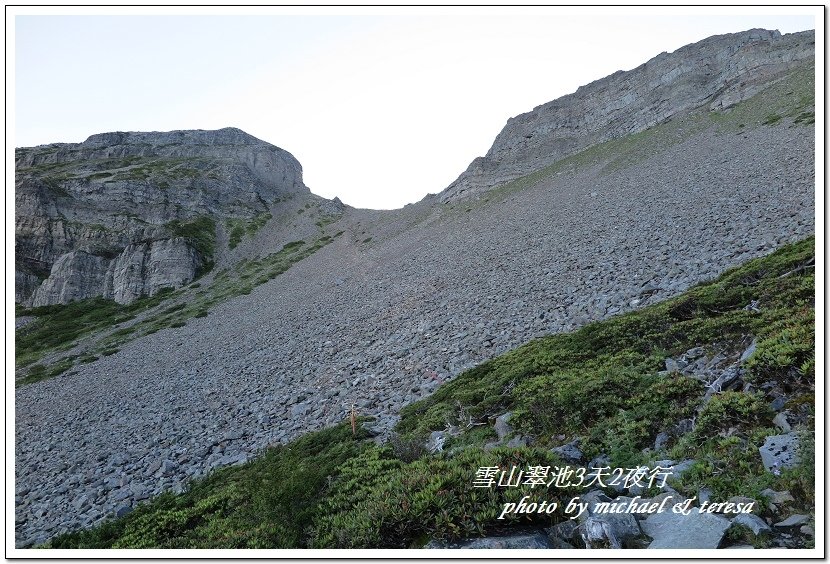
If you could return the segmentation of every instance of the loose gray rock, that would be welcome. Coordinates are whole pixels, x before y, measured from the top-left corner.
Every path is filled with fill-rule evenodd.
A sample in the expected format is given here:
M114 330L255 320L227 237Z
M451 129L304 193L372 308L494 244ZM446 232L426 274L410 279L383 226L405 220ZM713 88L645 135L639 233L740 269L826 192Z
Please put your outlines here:
M557 537L571 543L579 537L579 523L575 520L569 519L551 527L548 531L550 537Z
M785 411L777 413L773 419L773 423L775 425L786 433L790 432L793 429L788 420L788 412Z
M671 467L670 472L671 472L669 480L679 480L685 472L689 470L693 467L696 462L695 460L685 460Z
M778 492L768 488L761 491L761 495L765 497L772 503L776 505L782 505L789 502L793 502L794 500L793 496L791 495L789 491Z
M744 526L748 528L757 536L761 534L770 532L772 530L766 522L755 514L739 514L732 519L733 524Z
M565 445L554 447L551 451L560 456L563 460L576 463L580 462L584 459L584 455L578 447L579 443L579 439L577 439Z
M757 339L753 339L751 343L743 352L740 357L738 363L742 363L749 359L755 351L757 347Z
M434 453L442 451L447 438L447 434L443 431L432 431L426 445L426 447L430 453Z
M508 422L512 414L511 412L507 412L497 417L494 424L494 429L497 434L499 442L501 441L513 432L513 428L509 424Z
M792 433L787 434L768 436L763 444L759 449L763 463L766 469L771 472L776 473L785 468L790 468L796 466L798 462L797 452L798 444L798 439L796 434Z
M505 446L512 448L517 448L524 447L528 446L530 442L526 436L517 436L512 438L507 442Z
M671 512L665 512L652 514L642 522L642 529L644 533L653 539L648 549L662 548L680 548L711 549L718 548L731 523L728 519L714 514L702 513L693 510L689 515L676 514Z
M587 548L596 547L598 543L607 543L612 548L622 548L629 541L639 537L642 533L635 517L630 514L595 513L581 523L580 528L580 534Z
M797 514L799 515L793 515L782 521L774 524L774 528L781 529L801 527L809 522L809 516L803 515Z

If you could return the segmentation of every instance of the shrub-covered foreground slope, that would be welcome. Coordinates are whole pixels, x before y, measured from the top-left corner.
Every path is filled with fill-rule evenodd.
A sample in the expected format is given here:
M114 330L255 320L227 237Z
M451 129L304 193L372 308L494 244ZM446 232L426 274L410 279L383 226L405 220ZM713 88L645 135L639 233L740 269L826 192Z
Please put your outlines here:
M814 242L811 238L750 262L676 298L564 334L539 339L466 372L425 399L406 408L392 440L380 446L370 439L371 424L363 420L311 433L287 445L268 449L250 463L214 472L179 495L164 494L127 515L90 530L61 535L48 544L55 548L208 548L321 548L418 547L431 538L448 540L508 532L528 525L546 527L567 519L562 513L500 516L505 502L518 502L524 495L561 503L586 492L583 488L473 487L479 467L563 466L567 464L553 448L576 440L585 461L606 454L605 465L624 468L666 460L693 460L681 477L669 481L680 495L722 501L738 495L758 500L753 514L775 522L798 513L812 519L814 500ZM789 427L799 441L797 465L767 471L758 452L767 437L783 433L775 425ZM751 542L757 546L809 546L809 535L786 541L733 524L720 545ZM496 417L510 411L511 436L491 426ZM434 453L422 447L431 435ZM707 370L719 376L707 381Z

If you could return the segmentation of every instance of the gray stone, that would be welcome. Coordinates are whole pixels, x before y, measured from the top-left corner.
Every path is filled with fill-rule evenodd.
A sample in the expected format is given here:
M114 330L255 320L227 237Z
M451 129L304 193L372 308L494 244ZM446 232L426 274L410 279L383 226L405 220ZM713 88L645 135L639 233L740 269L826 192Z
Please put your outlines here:
M738 361L739 363L743 363L750 358L755 351L757 347L757 339L753 339L750 345L743 352L740 357Z
M664 449L668 443L670 437L666 432L661 432L656 436L654 444L654 449L658 451Z
M612 548L623 548L627 542L639 537L642 533L635 517L630 514L594 513L580 524L580 533L583 541L588 549L600 543L607 543Z
M765 521L756 515L752 514L739 514L732 519L733 524L745 526L753 532L753 534L757 536L761 534L770 532L772 530Z
M580 520L583 520L587 515L591 515L595 513L597 503L607 503L613 500L605 494L602 490L591 490L580 497L580 502L589 504L587 505L588 510L580 516Z
M512 414L513 413L507 412L497 417L494 424L494 429L497 434L499 442L501 441L513 432L513 428L509 424L508 422Z
M694 430L695 424L694 420L690 418L686 418L679 421L675 427L673 432L677 436L681 436L691 432Z
M731 523L728 519L714 514L701 513L694 510L688 515L676 514L672 512L665 512L652 514L642 522L642 530L653 539L648 549L667 548L680 548L711 549L718 548Z
M578 447L580 441L577 439L565 445L554 447L551 451L556 454L564 460L568 462L572 462L577 463L583 461L584 455Z
M589 470L593 468L600 468L604 467L609 466L610 462L610 457L606 454L602 454L589 461L587 467Z
M166 475L170 475L174 471L176 467L175 463L169 460L164 460L161 465L160 469L162 474Z
M782 469L794 467L798 462L797 452L798 444L798 439L796 434L792 433L787 434L768 436L763 444L759 449L763 464L768 471L777 473Z
M237 429L231 430L225 433L223 440L228 441L237 440L243 438L245 435L245 430L240 428L241 429Z
M524 447L528 446L529 442L527 436L517 436L512 438L507 442L505 446L512 448L517 448Z
M695 460L685 460L671 467L671 474L669 480L679 480L685 472L692 468L696 462Z
M786 433L790 432L793 429L788 420L788 412L784 411L776 414L776 415L773 419L773 423L775 425Z
M104 282L109 262L101 256L97 256L79 250L66 253L57 258L52 266L50 274L35 290L30 303L35 307L60 303L68 303L73 300L80 300L101 295L103 291Z
M761 495L769 500L769 502L778 505L782 505L789 502L793 502L794 500L793 496L791 495L789 491L778 492L768 488L761 491Z
M262 203L294 194L309 194L302 182L300 165L290 154L233 128L220 130L137 133L109 133L94 135L81 144L55 144L45 151L26 151L16 163L17 224L16 241L20 262L16 265L17 299L30 305L46 305L101 295L125 304L142 295L152 295L164 287L177 287L189 282L206 259L188 241L176 236L175 230L168 227L172 221L219 213L228 217L253 216L252 210L266 211ZM152 178L132 178L128 173L130 157L138 161L137 171L149 160L175 168L184 159L192 165L200 160L212 160L213 165L200 171L197 165L184 175L164 170L146 171ZM60 165L69 173L45 189L44 179L35 172L40 164ZM89 174L96 169L88 163L112 163L113 170ZM42 272L45 268L49 275L42 283L31 271Z
M441 452L445 443L447 438L447 434L443 431L432 431L426 444L426 448L432 453Z
M758 508L758 502L754 498L750 498L745 496L732 496L726 500L728 503L739 504L743 505L745 507L750 507L750 511L756 511Z
M292 418L296 418L301 417L305 415L311 411L311 406L308 402L304 402L295 405L291 407L290 413Z
M549 529L549 535L552 537L557 537L570 542L576 540L579 536L579 523L575 520L569 519L555 525Z
M796 514L798 515L793 515L782 521L774 524L774 527L780 529L793 528L800 527L807 524L810 518L806 515Z
M732 389L736 389L742 386L742 369L736 365L732 365L721 372L709 386L703 400L707 401L715 394Z

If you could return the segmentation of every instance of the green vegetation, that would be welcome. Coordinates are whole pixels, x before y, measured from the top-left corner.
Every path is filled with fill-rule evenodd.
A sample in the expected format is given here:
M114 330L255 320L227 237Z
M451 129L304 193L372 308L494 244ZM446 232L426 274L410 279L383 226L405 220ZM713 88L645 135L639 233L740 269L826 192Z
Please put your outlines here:
M321 508L320 514L313 527L310 548L397 548L418 547L430 538L452 540L472 536L480 536L511 524L550 524L552 518L547 515L507 515L501 524L498 519L506 502L519 502L523 496L530 495L561 504L577 493L576 488L556 488L535 490L530 486L510 488L476 488L472 483L479 467L525 468L529 465L555 466L563 463L548 450L529 448L501 448L490 451L467 449L450 458L435 456L426 457L407 463L397 458L389 447L371 449L343 464Z
M215 472L180 495L162 495L129 515L96 528L59 536L50 545L59 548L154 547L259 547L276 548L419 547L430 538L453 539L502 532L515 525L550 525L562 519L561 511L551 515L508 515L505 520L497 519L505 502L515 502L525 495L560 502L582 492L561 488L474 488L473 482L480 467L561 466L548 447L579 437L586 456L609 453L612 465L628 467L666 457L698 461L673 486L686 495L696 495L701 486L711 489L714 502L736 494L758 498L762 488L791 491L798 511L814 511L814 422L798 427L802 464L777 475L764 470L757 449L767 435L776 434L768 399L756 392L723 392L704 403L702 385L692 378L660 373L665 356L677 355L693 347L743 349L749 336L757 337L757 352L744 364L757 389L786 385L792 408L813 415L814 361L814 242L811 238L730 271L712 283L698 286L678 298L584 327L578 331L538 339L469 371L439 388L433 395L404 409L393 440L385 446L374 445L360 425L355 437L348 424L308 434L286 446L269 449L247 465ZM516 431L535 437L535 447L482 449L494 437L489 422L509 409ZM666 451L649 451L656 433L696 413L695 431L675 438ZM445 429L448 425L467 430L447 443L442 453L426 454L421 444L431 431ZM732 531L733 540L744 539L746 531ZM759 311L743 307L755 300ZM294 252L307 247L297 241ZM762 547L763 537L752 541Z
M781 120L781 116L777 114L771 114L765 118L762 122L765 125L772 125L776 123Z
M39 364L32 366L25 377L15 383L19 386L55 377L69 370L74 364L75 357L67 357L49 367Z
M55 305L19 310L15 315L30 315L38 318L15 336L15 356L17 368L26 367L36 362L49 353L72 348L76 341L92 333L133 319L136 314L156 306L170 294L169 290L160 292L154 296L140 299L129 305L120 305L113 301L100 298L95 298L74 302L64 305ZM54 376L59 364L51 368L33 366L24 379L18 381L18 385Z
M202 257L203 263L197 274L197 278L212 269L215 248L216 234L216 227L214 219L207 216L199 216L197 218L185 221L181 220L175 220L168 223L167 227L175 237L184 237L189 243Z
M341 426L309 434L288 445L269 449L260 457L246 465L218 470L203 480L192 484L188 491L178 496L167 494L159 497L120 520L109 522L95 529L64 535L53 539L51 546L57 548L286 548L305 545L308 526L319 512L317 504L329 483L328 477L335 475L344 463L369 449L364 431L353 437L350 425Z
M163 182L169 187L169 180L181 180L192 179L206 175L211 164L209 159L201 157L146 157L124 163L118 163L123 165L112 180L141 181L151 181L157 184Z
M226 224L229 234L229 241L228 245L230 249L234 249L246 235L251 237L271 219L272 215L268 212L257 215L249 221L238 219L227 219Z
M427 534L450 539L491 530L505 501L517 501L534 491L530 488L473 488L472 479L478 466L501 466L562 463L548 452L534 449L499 449L489 452L471 450L451 459L432 457L407 463L395 457L390 447L376 447L360 425L354 437L348 423L306 435L288 445L269 449L247 465L219 470L194 484L182 495L163 494L125 517L90 530L61 535L50 542L52 548L256 548L418 546ZM509 515L502 524L544 522L549 517ZM550 501L557 501L574 492L560 488L555 496L545 496Z

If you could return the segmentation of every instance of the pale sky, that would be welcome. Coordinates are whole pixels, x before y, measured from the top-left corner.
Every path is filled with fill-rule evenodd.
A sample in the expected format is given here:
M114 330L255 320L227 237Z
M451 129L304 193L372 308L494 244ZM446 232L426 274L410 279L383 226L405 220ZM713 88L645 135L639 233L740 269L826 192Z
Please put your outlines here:
M314 193L358 207L392 209L417 201L448 186L476 156L484 155L508 119L619 70L629 70L660 54L713 35L761 27L787 33L815 28L820 8L644 9L535 9L375 10L338 10L340 16L306 9L306 15L192 15L182 7L178 16L86 15L19 15L12 19L14 46L13 107L14 146L30 146L55 142L81 142L91 134L109 131L158 131L236 127L292 153L303 165L305 183Z

